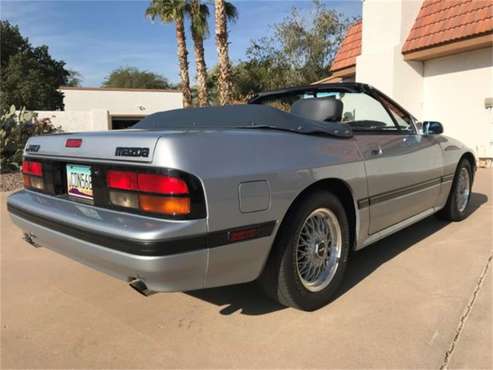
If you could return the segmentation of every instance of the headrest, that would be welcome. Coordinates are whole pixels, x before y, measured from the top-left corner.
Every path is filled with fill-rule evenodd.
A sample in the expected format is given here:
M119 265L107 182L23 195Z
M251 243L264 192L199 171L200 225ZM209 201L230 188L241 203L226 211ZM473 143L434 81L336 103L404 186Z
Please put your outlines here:
M291 113L295 114L308 119L319 121L341 121L343 108L343 103L339 100L333 97L325 97L321 98L316 98L300 99L293 104L291 108Z

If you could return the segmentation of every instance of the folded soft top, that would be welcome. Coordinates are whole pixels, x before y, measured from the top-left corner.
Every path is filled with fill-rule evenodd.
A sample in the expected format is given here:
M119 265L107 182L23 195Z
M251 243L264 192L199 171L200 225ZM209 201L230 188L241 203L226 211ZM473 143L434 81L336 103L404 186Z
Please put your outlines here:
M336 122L326 122L311 120L264 105L250 104L243 105L232 105L212 107L179 109L155 113L145 118L132 127L136 129L164 129L168 130L177 129L209 129L232 128L243 128L248 129L263 128L283 130L303 134L322 134L346 138L353 136L351 128L347 125Z

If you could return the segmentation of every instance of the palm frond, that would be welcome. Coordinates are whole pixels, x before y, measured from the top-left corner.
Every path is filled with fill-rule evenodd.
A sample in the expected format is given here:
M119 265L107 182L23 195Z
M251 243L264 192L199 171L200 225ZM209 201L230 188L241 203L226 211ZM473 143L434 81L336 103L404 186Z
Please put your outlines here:
M153 20L159 17L162 22L169 23L183 18L186 4L185 0L151 0L150 4L145 13L146 16Z
M203 38L207 38L209 34L208 18L210 14L208 6L204 3L199 0L192 0L187 3L186 10L190 17L191 23L192 33Z
M235 5L231 4L233 3L226 1L224 3L226 16L229 22L235 22L238 18L239 15L238 10Z

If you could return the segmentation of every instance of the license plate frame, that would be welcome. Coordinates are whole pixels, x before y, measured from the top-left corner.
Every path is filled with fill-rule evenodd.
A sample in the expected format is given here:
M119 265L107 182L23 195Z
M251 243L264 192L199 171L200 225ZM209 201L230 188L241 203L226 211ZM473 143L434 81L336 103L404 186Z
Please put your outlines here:
M94 200L93 188L92 167L87 165L71 164L66 164L67 188L67 193L69 197L74 199L92 203Z

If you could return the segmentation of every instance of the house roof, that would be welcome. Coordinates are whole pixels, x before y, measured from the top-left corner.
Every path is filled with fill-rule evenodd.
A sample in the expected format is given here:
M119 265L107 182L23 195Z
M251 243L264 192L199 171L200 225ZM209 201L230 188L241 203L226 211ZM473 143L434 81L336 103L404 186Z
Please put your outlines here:
M493 33L493 2L489 0L424 0L418 15L412 28L403 46L402 51L404 54L420 50L490 33Z
M362 21L360 20L349 27L345 37L341 44L339 49L331 65L330 70L331 72L335 72L347 68L354 67L356 64L356 57L361 54L362 26Z

